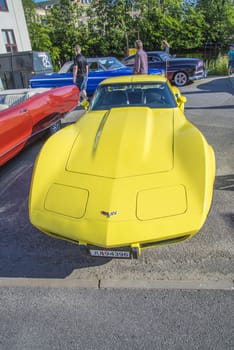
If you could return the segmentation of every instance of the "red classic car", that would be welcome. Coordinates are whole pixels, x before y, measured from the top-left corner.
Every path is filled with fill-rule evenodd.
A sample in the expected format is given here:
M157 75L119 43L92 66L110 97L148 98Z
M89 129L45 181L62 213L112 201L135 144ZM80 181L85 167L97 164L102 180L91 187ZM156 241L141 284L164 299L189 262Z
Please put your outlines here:
M41 133L49 129L52 132L60 128L61 118L69 111L78 105L79 91L75 85L71 85L52 89L47 88L7 90L0 91L0 166L2 165L12 158L23 149L25 145L31 141Z

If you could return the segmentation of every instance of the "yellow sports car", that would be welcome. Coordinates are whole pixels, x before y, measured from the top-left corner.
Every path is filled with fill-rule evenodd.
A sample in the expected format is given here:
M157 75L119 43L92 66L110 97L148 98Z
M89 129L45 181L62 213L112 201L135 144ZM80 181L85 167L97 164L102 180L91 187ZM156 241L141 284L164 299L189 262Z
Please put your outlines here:
M92 256L120 258L137 258L143 249L182 241L191 237L201 229L207 217L211 205L215 172L215 159L213 150L199 130L185 118L183 111L186 98L182 96L177 88L173 88L165 77L154 75L136 75L107 79L100 84L95 93L88 111L75 123L63 129L48 139L37 158L32 179L29 204L29 211L31 223L46 234L82 245Z

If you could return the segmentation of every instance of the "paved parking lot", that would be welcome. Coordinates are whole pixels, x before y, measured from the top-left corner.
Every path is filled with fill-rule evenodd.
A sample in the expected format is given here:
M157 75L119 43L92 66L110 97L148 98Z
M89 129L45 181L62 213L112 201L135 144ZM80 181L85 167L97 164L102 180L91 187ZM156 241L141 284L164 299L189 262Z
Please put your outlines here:
M37 230L29 222L27 205L30 182L34 160L44 141L41 140L0 169L0 230L1 234L0 251L0 278L31 278L76 279L94 281L95 285L112 281L117 287L122 282L126 287L126 281L137 281L147 283L154 283L158 281L194 281L204 285L208 282L218 281L225 286L232 286L234 253L233 238L234 216L233 210L234 206L233 188L234 176L233 147L233 131L234 127L232 86L229 77L220 77L197 82L181 89L183 93L187 98L186 115L195 124L200 128L214 148L216 154L217 170L213 204L210 214L202 230L194 237L186 242L173 245L164 246L144 251L138 260L123 260L97 259L85 256L76 245L48 237ZM74 121L81 113L76 111L67 116L65 123Z
M234 149L233 133L234 129L234 106L233 85L228 77L220 77L197 82L182 89L183 94L188 98L186 113L189 119L200 128L215 149L217 165L217 173L215 185L213 207L203 228L195 237L186 242L168 246L160 247L143 252L139 260L113 260L88 258L74 245L48 237L37 230L29 223L27 206L29 189L34 160L45 140L39 141L0 169L0 321L1 325L0 344L1 350L41 350L108 349L197 350L234 350L233 323L233 308L234 302L233 285L234 275L233 271L234 251L233 239L234 225L234 163L233 159ZM73 122L82 113L77 111L69 114L65 119L65 123Z

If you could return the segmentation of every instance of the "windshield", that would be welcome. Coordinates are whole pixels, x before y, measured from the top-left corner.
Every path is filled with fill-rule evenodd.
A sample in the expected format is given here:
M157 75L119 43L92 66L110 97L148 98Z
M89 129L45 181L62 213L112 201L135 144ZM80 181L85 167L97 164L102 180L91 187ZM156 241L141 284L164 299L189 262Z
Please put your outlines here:
M73 61L69 61L67 62L63 65L59 71L59 73L63 73L72 72L73 68Z
M105 70L111 70L121 68L126 68L119 60L114 57L107 57L105 58L99 58L98 60L100 64L104 69Z
M43 73L49 73L53 72L53 67L50 56L48 52L35 52L34 50L33 55L33 60L34 72L38 73L36 74Z
M87 58L87 62L89 67L89 71L107 71L114 70L122 68L126 68L126 66L122 64L119 60L114 57L104 57L102 58ZM59 71L59 73L63 73L72 72L73 70L73 61L69 61L64 64Z
M113 84L103 85L99 87L94 96L92 103L90 107L91 110L107 110L112 108L121 107L141 106L153 108L176 108L176 103L174 97L166 83L161 82L157 83L131 83Z
M170 54L166 53L161 53L160 56L163 61L167 61L173 59L173 58Z

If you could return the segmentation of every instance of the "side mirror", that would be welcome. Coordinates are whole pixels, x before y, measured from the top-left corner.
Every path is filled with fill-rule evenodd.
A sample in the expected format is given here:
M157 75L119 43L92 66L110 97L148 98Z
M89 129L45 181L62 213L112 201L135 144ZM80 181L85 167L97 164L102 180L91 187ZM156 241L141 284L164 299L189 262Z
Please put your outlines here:
M176 99L176 101L178 97L181 96L180 90L175 86L171 86L171 87Z
M184 96L181 95L177 97L177 102L180 106L180 104L185 104L187 102L187 98Z
M88 100L84 100L79 104L86 110L88 110L89 106L89 104Z
M184 111L184 106L187 101L187 98L184 96L181 95L177 97L177 104L179 108L183 111Z

